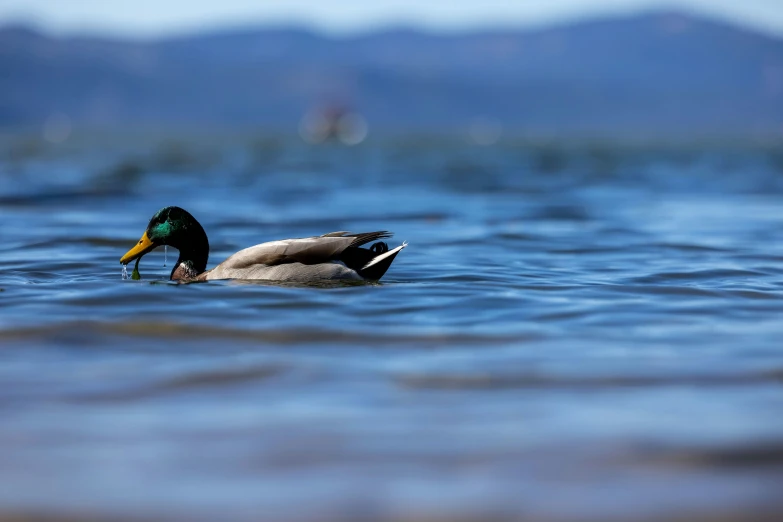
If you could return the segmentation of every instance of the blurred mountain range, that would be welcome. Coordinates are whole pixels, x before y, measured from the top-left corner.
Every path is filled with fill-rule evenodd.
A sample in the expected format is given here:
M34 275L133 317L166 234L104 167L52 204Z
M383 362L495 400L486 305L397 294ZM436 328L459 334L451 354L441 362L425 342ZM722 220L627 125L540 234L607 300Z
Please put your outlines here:
M226 30L147 41L122 40L94 37L53 37L28 27L8 26L0 29L0 126L39 125L53 114L64 114L75 125L103 126L166 125L174 126L231 125L294 129L309 109L338 104L363 113L372 128L403 129L452 129L480 121L495 122L511 129L534 132L684 134L780 133L783 129L783 39L684 13L657 12L629 17L589 20L541 29L438 33L399 29L338 38L299 28L261 28Z

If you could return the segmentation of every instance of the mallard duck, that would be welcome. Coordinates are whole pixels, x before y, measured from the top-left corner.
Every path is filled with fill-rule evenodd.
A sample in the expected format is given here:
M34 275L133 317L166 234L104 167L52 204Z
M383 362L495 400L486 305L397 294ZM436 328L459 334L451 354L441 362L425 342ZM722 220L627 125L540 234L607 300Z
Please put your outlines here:
M171 272L170 279L180 281L197 281L231 279L241 279L304 282L312 282L332 280L378 280L383 276L397 255L407 244L403 244L391 250L380 239L391 237L392 233L381 231L354 234L342 231L309 238L286 239L259 244L237 252L211 270L206 270L209 253L209 243L204 229L194 217L182 208L171 206L158 211L152 218L138 243L119 260L124 265L146 254L158 246L169 245L179 250L179 257ZM375 241L368 249L359 247Z

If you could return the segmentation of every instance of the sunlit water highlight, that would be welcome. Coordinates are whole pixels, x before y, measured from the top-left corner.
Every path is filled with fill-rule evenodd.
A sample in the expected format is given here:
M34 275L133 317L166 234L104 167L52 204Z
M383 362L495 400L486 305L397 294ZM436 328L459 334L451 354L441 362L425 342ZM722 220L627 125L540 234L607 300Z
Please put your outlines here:
M505 520L774 519L783 512L779 486L783 481L783 157L777 147L647 148L503 143L477 148L455 141L368 141L352 149L277 138L87 140L74 136L57 146L16 138L3 141L0 190L0 517L21 514L162 520ZM390 247L409 241L381 284L297 286L252 282L169 283L166 252L150 252L140 263L141 281L116 278L117 261L138 240L154 211L177 204L194 213L210 235L210 268L240 249L263 241L343 230L393 230Z

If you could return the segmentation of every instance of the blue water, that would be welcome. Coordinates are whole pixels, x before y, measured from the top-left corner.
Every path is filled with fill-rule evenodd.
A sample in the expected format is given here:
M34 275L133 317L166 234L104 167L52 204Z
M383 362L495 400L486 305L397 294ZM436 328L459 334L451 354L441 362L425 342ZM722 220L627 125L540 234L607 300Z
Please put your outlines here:
M54 520L387 520L774 520L783 515L783 161L780 147L752 145L646 146L510 141L489 147L471 146L456 138L374 139L356 147L314 146L283 136L75 136L59 146L12 134L0 144L0 521L23 515ZM172 285L161 248L141 260L141 281L122 280L119 259L137 240L154 212L166 205L181 205L199 219L210 237L210 268L237 250L264 241L342 231L392 230L391 247L409 241L380 284L321 287L239 282Z

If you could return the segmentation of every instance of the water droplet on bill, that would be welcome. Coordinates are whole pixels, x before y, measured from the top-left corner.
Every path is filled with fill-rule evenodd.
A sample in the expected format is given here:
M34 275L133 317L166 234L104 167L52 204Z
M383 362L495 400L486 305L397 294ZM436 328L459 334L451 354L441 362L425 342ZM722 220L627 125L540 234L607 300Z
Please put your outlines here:
M164 265L162 266L166 267L167 265L167 245L164 245Z
M127 268L127 264L122 264L122 280L127 280L128 278Z

